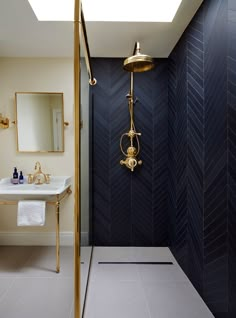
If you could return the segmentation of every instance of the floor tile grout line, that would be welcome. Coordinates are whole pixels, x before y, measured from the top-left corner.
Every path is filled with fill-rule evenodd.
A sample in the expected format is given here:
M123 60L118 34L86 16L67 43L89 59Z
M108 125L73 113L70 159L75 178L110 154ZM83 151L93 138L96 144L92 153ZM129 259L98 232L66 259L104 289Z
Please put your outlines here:
M14 278L11 284L7 289L3 296L1 298L0 305L2 303L7 296L10 290L13 286L15 282L16 278L15 280Z
M85 291L84 299L83 303L82 314L81 318L84 318L86 307L86 305L87 295L89 291L90 275L92 267L93 261L93 254L94 248L92 245L91 252L89 262L89 266L88 270L86 286Z
M150 309L148 303L147 296L146 298L145 291L143 285L142 277L141 273L139 269L139 266L136 265L138 275L139 279L140 288L142 292L143 296L146 306L149 316L149 318L151 318L151 314Z

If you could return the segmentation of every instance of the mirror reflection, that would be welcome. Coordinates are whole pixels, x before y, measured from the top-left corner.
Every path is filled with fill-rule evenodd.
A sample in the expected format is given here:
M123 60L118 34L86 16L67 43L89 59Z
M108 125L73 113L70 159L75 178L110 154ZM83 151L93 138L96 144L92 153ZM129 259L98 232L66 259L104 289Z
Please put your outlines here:
M16 117L17 139L17 150L20 152L64 152L64 116L63 93L48 93L32 92L28 93L22 92L15 93Z

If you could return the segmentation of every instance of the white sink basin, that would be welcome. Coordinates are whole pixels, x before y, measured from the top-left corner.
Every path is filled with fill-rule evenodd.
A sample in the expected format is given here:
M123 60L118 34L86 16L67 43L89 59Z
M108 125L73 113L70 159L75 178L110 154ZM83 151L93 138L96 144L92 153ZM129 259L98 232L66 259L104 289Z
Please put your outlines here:
M50 184L42 184L40 185L24 183L25 184L12 184L10 178L5 178L0 180L0 195L25 195L29 196L34 195L55 195L60 194L64 191L70 186L72 182L72 178L68 176L54 176L56 177L51 177L50 182Z

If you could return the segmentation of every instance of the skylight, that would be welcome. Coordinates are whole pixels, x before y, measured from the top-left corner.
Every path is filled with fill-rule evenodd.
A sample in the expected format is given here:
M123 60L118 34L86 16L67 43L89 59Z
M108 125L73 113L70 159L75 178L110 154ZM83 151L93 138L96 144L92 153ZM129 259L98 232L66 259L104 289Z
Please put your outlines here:
M137 0L82 0L83 9L85 18L86 21L121 22L171 22L173 19L179 7L182 0L143 0L145 1ZM73 21L74 17L74 0L28 0L36 16L39 21Z

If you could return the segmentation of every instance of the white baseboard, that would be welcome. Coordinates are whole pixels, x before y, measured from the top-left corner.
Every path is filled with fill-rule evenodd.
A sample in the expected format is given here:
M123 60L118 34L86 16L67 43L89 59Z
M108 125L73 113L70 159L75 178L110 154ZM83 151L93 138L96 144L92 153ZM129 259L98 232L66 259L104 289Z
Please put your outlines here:
M8 245L21 246L19 245L28 246L55 246L56 244L56 236L55 232L4 232L0 232L0 245ZM60 232L60 246L73 246L73 232ZM81 245L88 245L88 233L86 232L82 232L81 235Z

